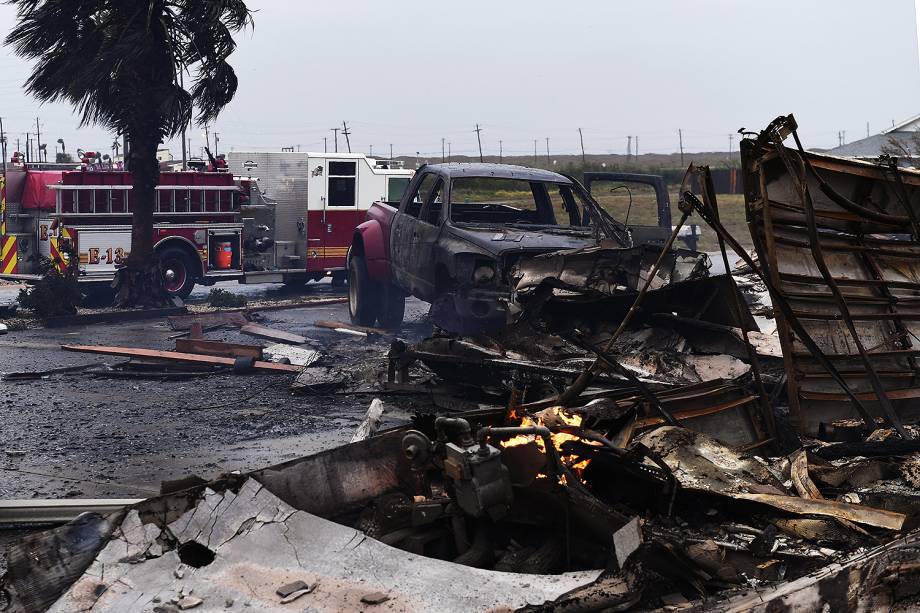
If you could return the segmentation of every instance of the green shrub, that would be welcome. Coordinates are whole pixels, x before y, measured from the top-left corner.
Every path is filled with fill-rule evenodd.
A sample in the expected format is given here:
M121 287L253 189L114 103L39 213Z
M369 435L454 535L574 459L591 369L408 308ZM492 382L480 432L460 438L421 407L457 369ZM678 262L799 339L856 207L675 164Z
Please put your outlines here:
M247 304L247 299L243 296L218 288L210 289L208 297L208 304L213 307L221 308L242 307Z
M17 300L21 307L31 311L40 318L45 319L51 317L75 314L83 298L78 285L75 267L70 267L66 273L62 274L47 260L43 260L39 268L43 274L42 279L27 288L20 290Z

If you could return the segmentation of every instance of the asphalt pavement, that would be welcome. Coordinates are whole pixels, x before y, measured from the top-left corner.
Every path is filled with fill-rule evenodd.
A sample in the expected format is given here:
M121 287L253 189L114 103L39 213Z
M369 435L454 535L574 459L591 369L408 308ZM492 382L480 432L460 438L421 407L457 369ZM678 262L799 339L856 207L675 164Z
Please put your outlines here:
M181 381L100 378L84 372L55 373L37 381L1 382L0 421L3 425L0 447L0 498L65 497L142 497L157 492L160 482L194 474L207 479L235 470L250 470L305 455L349 441L374 395L361 394L295 395L290 391L291 376L221 374ZM41 371L70 366L119 362L120 358L61 351L60 344L98 344L173 350L172 330L164 319L139 322L17 331L0 336L0 372ZM387 340L369 341L311 325L318 319L348 321L347 304L264 312L261 324L306 336L324 354L323 365L347 365L371 382L385 363ZM413 339L426 333L427 305L410 299L402 335ZM224 288L259 300L293 293L276 285L243 286L227 282ZM307 285L299 294L306 298L345 295L345 289L322 283ZM209 332L206 338L241 343L258 343L234 329ZM209 288L199 288L190 299L194 301L205 297Z

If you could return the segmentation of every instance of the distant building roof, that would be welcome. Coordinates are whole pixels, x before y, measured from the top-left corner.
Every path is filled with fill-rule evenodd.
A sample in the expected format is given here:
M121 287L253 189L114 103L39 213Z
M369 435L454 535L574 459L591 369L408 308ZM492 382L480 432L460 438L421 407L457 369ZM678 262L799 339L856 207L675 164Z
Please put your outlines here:
M916 115L898 124L894 125L890 128L881 133L885 134L893 132L913 132L920 129L920 115Z
M893 149L897 149L895 141L911 152L913 156L917 156L917 139L920 135L920 131L914 130L889 130L884 132L877 134L836 147L824 151L829 154L842 157L875 158ZM918 128L920 128L920 116L916 120ZM893 154L902 157L903 153L897 152Z

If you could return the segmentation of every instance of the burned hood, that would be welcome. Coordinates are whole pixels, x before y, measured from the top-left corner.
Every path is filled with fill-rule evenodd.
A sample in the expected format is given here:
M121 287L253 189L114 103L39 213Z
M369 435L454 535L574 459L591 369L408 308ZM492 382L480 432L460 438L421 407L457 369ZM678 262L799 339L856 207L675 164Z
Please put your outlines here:
M520 260L512 272L513 288L518 298L525 301L536 293L540 287L550 285L558 297L595 296L610 296L639 291L661 253L659 247L650 245L622 248L605 242L580 249L558 251ZM682 249L673 249L668 254L659 269L649 289L657 290L676 282L708 278L709 260L705 253Z
M596 241L589 232L570 231L563 228L541 228L527 229L519 227L485 226L454 226L449 227L449 233L452 238L469 243L485 253L498 257L515 251L542 252L577 249L595 245Z

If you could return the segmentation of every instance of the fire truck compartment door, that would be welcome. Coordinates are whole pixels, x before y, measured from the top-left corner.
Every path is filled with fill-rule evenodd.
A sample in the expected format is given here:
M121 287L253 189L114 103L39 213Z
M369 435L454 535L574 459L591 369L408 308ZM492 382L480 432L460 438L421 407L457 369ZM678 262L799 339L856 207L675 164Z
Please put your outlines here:
M115 273L117 263L121 265L130 252L131 238L130 228L123 229L77 228L79 238L78 242L81 272L88 276L109 276Z
M318 232L308 231L309 238L314 239L319 235L320 240L318 244L319 252L315 258L311 257L309 261L315 266L308 265L308 269L321 269L344 268L346 255L355 228L362 220L363 214L358 210L360 160L327 160L326 179L324 183L325 193L323 200L322 220ZM309 242L311 251L317 242Z

